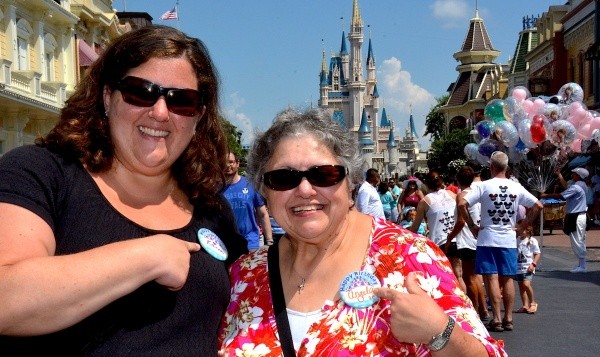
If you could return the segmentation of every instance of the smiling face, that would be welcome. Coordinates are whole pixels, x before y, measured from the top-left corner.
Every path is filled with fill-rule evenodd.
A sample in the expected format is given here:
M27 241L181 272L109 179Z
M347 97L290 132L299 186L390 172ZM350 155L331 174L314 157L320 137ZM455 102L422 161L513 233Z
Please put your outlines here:
M124 165L128 170L148 175L156 175L168 172L173 164L189 144L195 132L196 125L204 113L204 108L195 116L190 117L175 114L169 111L166 105L165 99L162 95L152 107L139 107L125 102L119 90L111 90L106 87L104 91L104 104L108 115L111 135L115 149L116 165ZM183 57L178 58L152 58L143 64L128 71L124 76L135 76L149 81L166 88L197 89L197 78L189 61Z
M318 243L327 241L337 234L347 219L350 207L350 192L347 179L330 187L319 187L311 185L304 177L298 187L285 191L276 191L265 187L265 197L274 218L292 239L310 243ZM276 147L273 155L265 167L266 172L278 169L291 169L303 171L318 165L334 165L339 164L331 151L311 136L305 135L300 137L289 137L281 140Z

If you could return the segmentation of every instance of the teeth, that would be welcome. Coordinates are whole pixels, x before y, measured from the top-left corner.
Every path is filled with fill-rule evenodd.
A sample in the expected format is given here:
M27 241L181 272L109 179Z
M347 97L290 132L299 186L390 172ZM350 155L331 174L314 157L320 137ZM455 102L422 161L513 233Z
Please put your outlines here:
M165 137L169 135L169 132L167 131L157 130L146 127L140 126L139 125L138 130L141 132L146 135L157 137Z
M309 205L311 206L308 206L296 207L291 210L296 213L301 212L312 211L321 210L323 207L323 205Z

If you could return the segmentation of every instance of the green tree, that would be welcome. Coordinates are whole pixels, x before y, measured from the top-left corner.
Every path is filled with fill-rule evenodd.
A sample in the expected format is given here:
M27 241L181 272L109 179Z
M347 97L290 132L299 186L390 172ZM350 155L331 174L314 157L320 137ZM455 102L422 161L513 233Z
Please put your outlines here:
M241 141L242 131L239 131L235 125L234 125L225 118L221 117L223 128L228 141L230 151L234 153L241 161L245 161L245 158L247 154L247 150L242 147Z
M451 175L449 163L455 159L465 159L464 150L465 145L471 142L470 129L456 129L452 131L442 139L436 140L431 144L428 155L428 165L429 169L435 169L444 175Z
M443 138L445 131L445 121L444 116L437 111L441 106L445 105L448 99L448 95L444 95L444 96L436 98L437 104L431 107L430 111L426 117L425 127L426 129L424 135L430 135L431 137L430 141L435 141Z

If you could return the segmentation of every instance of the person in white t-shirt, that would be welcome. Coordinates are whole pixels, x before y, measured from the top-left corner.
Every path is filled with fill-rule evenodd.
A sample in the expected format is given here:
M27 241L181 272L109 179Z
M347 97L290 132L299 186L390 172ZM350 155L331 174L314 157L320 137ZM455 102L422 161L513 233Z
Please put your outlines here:
M471 186L471 191L460 200L459 209L467 225L477 238L476 263L476 272L483 275L488 297L492 306L493 319L489 322L488 329L496 332L513 329L513 323L512 316L515 293L513 278L517 271L517 255L516 236L522 234L523 230L535 220L543 208L542 203L519 183L507 178L508 156L500 151L495 151L490 158L490 171L493 178ZM481 219L479 228L473 221L468 212L469 207L477 203L481 203ZM517 213L519 204L529 208L525 218L521 224L516 224ZM504 314L501 319L501 300L504 306Z
M356 207L359 212L371 215L377 217L385 218L383 207L379 194L376 187L377 187L380 181L380 176L377 170L373 168L369 168L366 173L366 179L359 187L356 199Z
M573 273L583 273L587 272L586 261L586 223L587 208L585 191L586 187L584 180L589 176L589 172L583 168L576 168L572 170L572 179L567 183L560 172L557 173L560 184L566 188L563 192L550 194L543 193L541 198L561 198L567 201L565 206L566 214L563 226L563 232L569 236L571 241L571 246L575 256L578 258L578 264L570 271Z

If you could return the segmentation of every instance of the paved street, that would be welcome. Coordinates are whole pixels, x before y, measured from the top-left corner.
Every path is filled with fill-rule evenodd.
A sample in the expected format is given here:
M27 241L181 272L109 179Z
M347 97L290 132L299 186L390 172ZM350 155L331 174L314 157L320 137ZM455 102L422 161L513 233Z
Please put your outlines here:
M548 230L544 230L544 236L538 238L542 247L542 258L533 281L535 298L539 305L536 314L514 314L514 330L510 332L491 333L494 338L504 340L506 350L510 356L600 356L600 227L595 227L587 233L587 257L588 273L573 274L568 271L577 263L571 250L569 238L558 229L549 234ZM517 293L515 309L519 308L521 304L517 286L515 285Z

